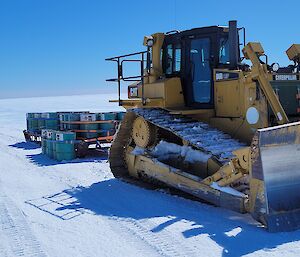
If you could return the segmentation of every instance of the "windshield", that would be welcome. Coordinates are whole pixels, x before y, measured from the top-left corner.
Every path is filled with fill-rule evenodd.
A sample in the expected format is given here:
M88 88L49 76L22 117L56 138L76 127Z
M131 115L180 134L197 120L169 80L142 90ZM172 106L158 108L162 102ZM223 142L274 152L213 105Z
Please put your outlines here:
M228 64L230 63L229 54L229 46L228 37L223 37L220 39L219 56L219 63L224 64Z

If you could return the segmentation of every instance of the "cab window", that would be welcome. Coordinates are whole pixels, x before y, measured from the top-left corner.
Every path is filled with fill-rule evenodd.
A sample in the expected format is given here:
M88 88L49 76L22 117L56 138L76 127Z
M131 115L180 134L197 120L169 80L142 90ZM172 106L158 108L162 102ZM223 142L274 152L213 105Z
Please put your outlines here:
M181 68L181 45L179 44L168 44L165 49L165 61L164 59L165 67L165 72L167 75L171 75L175 73L180 72Z
M167 57L166 64L166 74L172 74L173 68L173 45L171 44L170 43L167 47L167 54L166 59Z
M180 44L178 44L175 46L175 50L174 52L175 56L174 60L175 60L174 66L174 70L175 72L179 72L181 69L181 48Z
M219 63L224 64L228 64L230 63L229 50L229 44L228 40L229 41L227 37L223 37L220 39L219 54Z

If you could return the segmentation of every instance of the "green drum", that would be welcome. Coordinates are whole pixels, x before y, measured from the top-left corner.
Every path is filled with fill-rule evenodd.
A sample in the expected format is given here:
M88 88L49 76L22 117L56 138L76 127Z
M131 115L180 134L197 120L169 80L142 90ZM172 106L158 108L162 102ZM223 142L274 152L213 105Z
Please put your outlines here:
M46 147L46 155L50 158L54 158L54 147L55 133L56 135L55 131L51 130L47 130L47 134Z
M42 113L42 117L44 120L45 125L44 123L45 130L46 129L58 130L59 129L58 124L59 126L58 118L58 114L54 112L51 112L47 113Z
M117 118L117 113L113 112L108 112L106 113L101 113L99 114L100 118L100 120L116 120Z
M63 130L64 128L64 124L62 123L63 119L63 115L65 115L63 113L59 113L57 114L58 116L59 126L59 130Z
M26 116L27 130L27 131L31 131L32 129L32 121L34 117L34 113L27 113Z
M32 118L31 121L31 130L35 132L39 130L39 126L38 119L34 118Z
M50 119L46 119L45 122L45 128L47 129L58 130L59 126L57 125L59 124L57 119L53 118L48 118Z
M68 121L80 121L80 113L70 113L68 116ZM72 130L76 130L80 128L80 125L78 124L68 124L68 129Z
M36 126L34 130L38 132L42 129L44 128L44 120L42 118L42 113L34 113L34 119L36 120L33 124L37 125Z
M48 141L50 141L48 139L44 139L45 145L45 153L49 158L49 145Z
M31 131L32 129L32 118L28 118L26 119L27 125L27 131Z
M33 116L33 118L39 119L40 117L41 119L42 113L34 113Z
M42 150L42 154L46 154L47 144L46 139L47 141L48 130L44 129L41 131L41 142Z
M46 119L47 117L48 119L48 113L41 113L40 118Z
M62 130L64 130L65 124L62 123L63 120L64 122L64 113L58 113L58 117L60 125L59 129Z
M81 135L79 135L83 138L91 139L92 138L97 138L99 134L98 124L81 124L80 126L80 130L84 130L86 132L81 132Z
M54 157L54 147L55 141L53 140L47 140L47 143L46 154L49 158L53 159Z
M41 130L45 128L45 119L44 118L40 118L36 121L38 121L38 130Z
M55 134L55 140L58 141L62 141L60 142L67 141L74 141L76 138L76 133L74 132L63 132L57 131Z
M91 139L89 138L94 138L98 137L99 134L98 125L97 123L92 123L97 120L97 115L94 113L83 113L81 114L80 115L80 121L82 122L86 122L86 124L81 124L80 126L80 130L85 130L85 132L81 132L80 137L86 138Z
M60 126L60 130L67 130L67 127L69 125L62 122L67 121L67 113L61 113L59 114Z
M74 141L55 141L55 154L54 158L58 161L69 160L73 160L75 157Z
M102 131L102 132L104 131L111 130L115 128L115 123L113 122L107 121L109 122L101 123L100 122L99 127Z
M35 118L36 115L33 113L32 113L27 116L27 129L28 131L32 131L34 132L38 131L39 127L39 118Z
M54 151L55 155L54 158L59 161L67 160L71 160L75 158L75 153L74 144L76 137L76 133L72 132L57 132L56 134L56 138L54 146Z
M117 120L119 120L119 121L123 120L124 117L126 113L124 112L118 112L117 115Z
M48 131L50 130L46 129L43 129L41 132L41 138L43 139L47 139Z
M62 123L65 122L80 121L80 114L78 113L71 112L67 112L65 113L60 113L59 116L59 120L62 121L60 127L61 130L74 130L79 129L79 124L76 124Z
M33 113L26 113L26 117L27 131L30 131L31 129L31 124L29 120L30 119L33 117Z
M30 118L34 118L34 113L27 113L26 115L27 119Z
M43 138L41 139L42 153L42 154L46 154L47 144L47 139Z
M46 140L46 155L50 158L52 159L54 157L53 150L53 143L54 141L50 139L51 140L47 139Z
M48 116L47 118L52 119L58 119L58 114L55 112L50 112L49 111Z
M117 119L117 113L111 112L107 112L109 113L103 113L99 114L100 120L104 121L108 121L107 122L99 124L99 128L101 131L101 136L106 136L108 135L108 131L110 132L109 134L111 135L113 130L115 129L115 122L112 122Z

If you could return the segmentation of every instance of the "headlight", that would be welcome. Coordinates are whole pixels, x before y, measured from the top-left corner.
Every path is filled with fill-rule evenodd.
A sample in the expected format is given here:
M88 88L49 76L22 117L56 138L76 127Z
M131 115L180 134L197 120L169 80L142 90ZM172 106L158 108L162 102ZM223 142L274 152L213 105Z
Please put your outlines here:
M147 41L147 45L148 47L152 47L154 43L154 40L152 39L148 39Z
M271 66L273 72L277 72L278 71L280 67L278 63L273 63Z
M246 113L246 118L247 122L251 125L256 124L259 120L259 114L258 110L254 107L250 107L250 109L249 107Z

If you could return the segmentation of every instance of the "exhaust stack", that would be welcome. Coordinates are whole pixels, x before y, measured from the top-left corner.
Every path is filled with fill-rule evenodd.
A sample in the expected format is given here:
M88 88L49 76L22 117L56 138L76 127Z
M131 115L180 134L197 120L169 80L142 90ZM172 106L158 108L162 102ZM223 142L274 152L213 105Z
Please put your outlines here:
M238 34L237 21L235 20L231 21L229 21L229 50L230 68L231 70L237 69L239 60L239 45Z

